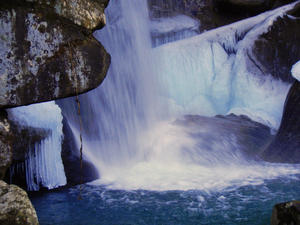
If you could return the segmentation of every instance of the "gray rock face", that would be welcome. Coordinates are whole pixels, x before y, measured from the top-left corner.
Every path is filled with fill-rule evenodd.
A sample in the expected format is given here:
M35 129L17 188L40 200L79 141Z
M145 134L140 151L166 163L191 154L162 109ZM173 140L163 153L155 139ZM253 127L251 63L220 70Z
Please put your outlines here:
M9 185L2 181L0 181L0 225L35 225L39 224L36 213L25 191L18 187L14 185Z
M270 144L262 154L262 158L267 161L275 162L294 163L300 163L300 120L299 116L300 110L300 84L297 80L293 85L290 90L285 103L284 111L280 127L276 136L272 143Z
M271 225L296 225L300 225L300 201L290 201L292 202L281 203L274 206L271 219Z
M96 87L101 83L105 76L111 59L102 46L92 35L92 30L102 27L105 22L103 11L108 1L82 1L78 0L66 1L61 0L53 1L40 0L33 3L18 1L12 1L16 3L0 3L0 61L1 65L0 70L0 108L16 106L51 100L59 98L71 96L85 92Z
M10 140L9 138L10 134L10 125L9 125L6 112L0 110L0 179L3 179L4 176L7 168L10 166L12 159L12 150Z
M257 41L256 39L252 52L256 62L255 63L259 69L263 71L263 74L270 74L276 78L288 82L292 83L294 80L290 73L291 68L300 58L300 3L295 6L293 10L287 13L287 15L277 19L268 30L268 31L261 35Z

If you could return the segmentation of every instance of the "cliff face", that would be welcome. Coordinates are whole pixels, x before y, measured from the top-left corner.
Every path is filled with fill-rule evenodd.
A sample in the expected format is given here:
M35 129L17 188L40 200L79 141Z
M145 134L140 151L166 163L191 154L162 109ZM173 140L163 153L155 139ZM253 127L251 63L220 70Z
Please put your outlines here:
M92 1L74 0L70 1L58 0L54 1L38 0L24 0L22 1L12 1L9 3L0 3L0 60L1 64L0 71L0 108L10 107L24 105L66 97L85 92L96 87L101 83L105 76L110 62L110 57L102 46L92 35L93 30L101 28L105 23L104 9L108 2L102 0Z

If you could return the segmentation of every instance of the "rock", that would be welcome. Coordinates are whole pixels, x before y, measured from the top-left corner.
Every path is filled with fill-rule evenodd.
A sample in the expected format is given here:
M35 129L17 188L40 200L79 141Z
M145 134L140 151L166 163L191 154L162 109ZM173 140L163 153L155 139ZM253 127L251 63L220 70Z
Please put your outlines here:
M300 225L300 201L291 201L289 202L288 202L277 204L273 207L273 210L271 220L271 225Z
M250 16L246 14L240 15L230 13L226 14L222 12L219 12L215 6L214 2L211 0L168 0L164 1L156 0L149 0L150 13L152 18L159 18L164 17L175 16L178 14L184 14L191 17L198 19L200 22L200 31L201 33L224 25L232 23Z
M295 1L296 0L276 0L278 1L270 0L167 0L163 1L157 0L149 0L150 13L152 18L158 18L172 16L179 14L184 14L196 18L200 21L200 31L203 32L236 22L243 19L256 15L272 8L278 7L285 4Z
M7 114L4 110L0 110L0 179L3 179L7 169L10 165L12 161L12 153L11 142L9 138L11 133L10 130L10 126L7 118Z
M36 213L25 191L18 187L14 185L9 185L2 181L0 181L0 225L35 225L39 224Z
M264 74L270 74L276 78L286 82L292 83L294 79L290 74L290 69L300 58L300 3L295 6L293 10L287 12L287 14L280 17L270 26L268 30L264 33L256 40L254 45L250 54L252 55L256 65Z
M256 14L264 11L271 8L273 1L269 0L213 0L214 2L215 7L220 11L225 12L231 12L239 14L245 13L252 14Z
M90 182L99 178L98 172L97 171L95 167L89 162L84 159L83 158L82 165L82 170L80 167L80 153L78 148L75 143L76 141L74 137L73 133L67 122L65 118L63 120L63 128L64 138L62 148L62 153L61 153L68 185L76 185L78 184ZM84 152L84 147L83 150Z
M200 146L205 144L205 148L212 152L215 151L219 151L220 148L215 148L214 143L221 143L222 147L221 147L224 154L224 160L225 158L227 149L230 149L230 154L236 154L238 157L242 155L248 158L257 159L257 154L261 152L270 142L273 138L270 131L270 128L252 120L246 116L238 116L232 114L224 116L219 115L215 117L209 117L194 115L187 115L182 119L177 119L175 124L188 128L189 133L194 139L196 136ZM210 159L207 159L209 163ZM206 161L201 163L207 163Z
M105 76L110 62L110 58L103 47L92 35L93 30L103 26L105 22L103 11L108 2L103 0L93 1L88 1L74 0L70 1L58 0L54 1L38 0L33 2L15 1L11 3L0 3L0 64L0 108L17 106L56 99L71 96L82 93L97 87L101 83Z
M292 163L300 163L300 120L299 116L300 112L300 83L297 81L295 81L289 92L285 103L283 115L279 130L278 131L275 138L271 144L264 151L261 156L264 160L273 162Z

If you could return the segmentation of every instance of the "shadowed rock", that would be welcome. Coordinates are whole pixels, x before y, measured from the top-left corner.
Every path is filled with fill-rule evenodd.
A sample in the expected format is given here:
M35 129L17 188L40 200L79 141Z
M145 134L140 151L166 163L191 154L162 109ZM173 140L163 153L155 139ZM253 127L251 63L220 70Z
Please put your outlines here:
M292 202L288 202L277 204L274 206L271 219L271 225L300 225L300 201L290 201Z
M282 119L280 127L276 136L273 141L262 154L262 158L268 161L275 162L296 163L300 163L300 116L300 83L297 81L295 81L289 92L286 100Z

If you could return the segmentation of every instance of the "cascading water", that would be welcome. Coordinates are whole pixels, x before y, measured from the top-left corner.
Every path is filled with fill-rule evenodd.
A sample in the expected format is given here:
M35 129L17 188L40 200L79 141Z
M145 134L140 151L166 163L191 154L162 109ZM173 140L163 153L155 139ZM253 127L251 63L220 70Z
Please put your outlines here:
M272 128L278 128L285 97L290 85L273 79L269 76L260 77L258 73L248 70L244 56L248 45L251 46L255 37L264 31L273 20L292 7L291 5L262 14L256 17L184 40L167 44L156 48L151 48L150 30L146 1L118 0L111 2L106 12L108 22L104 29L95 33L112 57L112 63L107 77L101 86L95 90L80 97L83 110L82 114L84 127L84 155L99 169L100 179L96 184L105 184L112 188L129 189L171 190L176 189L219 189L239 183L244 185L261 182L265 179L299 171L292 166L267 164L248 159L241 150L240 143L235 142L237 134L230 134L230 126L226 135L220 134L214 124L205 127L191 128L187 126L179 126L174 120L186 114L197 114L211 116L230 113L245 114L254 120L267 124ZM63 99L59 104L74 133L78 135L78 129L73 102ZM155 45L165 44L166 40L163 36L160 43L158 38ZM216 134L217 138L206 139L211 134ZM173 23L163 21L164 25Z
M112 57L112 63L105 81L95 90L80 96L81 112L83 123L83 154L99 169L100 179L94 182L59 191L32 197L41 224L99 224L133 224L137 225L162 224L174 225L185 224L230 225L234 224L253 225L269 224L273 204L299 198L300 186L299 165L276 164L263 162L255 157L273 138L270 130L278 127L284 100L289 84L274 79L270 76L261 74L247 57L254 40L279 16L293 6L289 5L231 25L197 35L195 28L197 24L193 19L180 15L149 20L146 0L111 0L106 11L107 24L104 29L95 33ZM75 137L79 137L79 124L75 100L71 98L57 101L67 122ZM298 77L298 65L293 68L293 75ZM197 36L179 41L174 41L193 35ZM248 116L230 115L231 112ZM78 202L78 194L84 199Z

